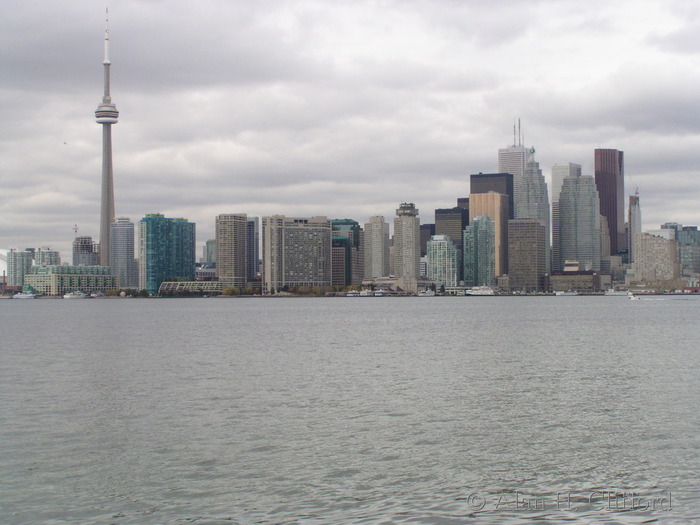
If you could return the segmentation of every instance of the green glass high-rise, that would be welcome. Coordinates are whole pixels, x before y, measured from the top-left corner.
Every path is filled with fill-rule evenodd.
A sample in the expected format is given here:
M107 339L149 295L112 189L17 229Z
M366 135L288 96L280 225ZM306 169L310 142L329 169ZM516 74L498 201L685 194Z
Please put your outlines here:
M181 218L166 218L161 214L148 214L140 220L139 237L140 254L139 261L139 288L147 290L149 294L156 294L162 282L175 279L194 280L196 243L195 224Z
M486 214L472 219L469 225L465 228L463 240L464 252L464 280L466 286L493 286L495 282L495 232L494 221Z

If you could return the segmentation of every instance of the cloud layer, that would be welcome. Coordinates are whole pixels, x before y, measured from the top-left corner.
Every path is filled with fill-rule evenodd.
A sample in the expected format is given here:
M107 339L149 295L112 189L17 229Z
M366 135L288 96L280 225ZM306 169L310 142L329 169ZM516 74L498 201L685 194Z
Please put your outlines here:
M113 131L116 213L137 221L147 213L159 212L196 221L200 245L213 235L214 217L220 213L323 215L366 221L371 214L392 217L399 201L416 202L423 222L432 222L434 208L452 206L469 192L468 174L497 170L497 149L513 142L513 117L521 117L525 142L537 148L537 158L547 176L553 162L576 162L592 174L594 147L625 150L628 194L639 188L645 228L669 221L699 225L700 89L700 6L686 1L617 2L505 1L491 5L473 1L436 0L329 2L271 0L253 3L211 0L183 5L153 0L133 0L116 5L110 14L112 94L121 116ZM98 236L101 133L92 113L101 99L104 14L92 1L71 0L43 5L11 0L0 4L0 107L4 108L0 136L0 248L50 245L68 258L75 223L83 235Z

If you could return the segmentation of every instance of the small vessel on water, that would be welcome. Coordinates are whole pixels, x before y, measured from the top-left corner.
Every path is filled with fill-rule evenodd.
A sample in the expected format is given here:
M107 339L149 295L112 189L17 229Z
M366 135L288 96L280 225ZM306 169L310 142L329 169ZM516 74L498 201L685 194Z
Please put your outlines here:
M634 294L633 292L629 292L628 294L628 298L631 300L640 300L640 297L635 295Z
M377 297L385 297L389 295L389 294L386 290L382 289L381 289L374 291L374 296Z
M491 287L487 286L477 286L470 289L465 290L464 294L468 296L491 296L495 295L495 291Z
M571 290L567 291L555 291L555 295L558 296L577 296L578 294L578 292L574 290Z
M92 297L84 292L77 290L76 290L69 293L64 294L63 297L65 299L85 299L90 298Z
M419 297L432 297L436 295L435 291L430 289L423 289L425 290L421 290L418 294Z
M607 289L604 293L605 296L627 296L628 292L624 290L616 290L613 288Z
M14 299L34 299L36 298L36 294L29 292L24 292L24 291L18 293L11 297Z
M359 296L364 297L369 297L373 296L373 292L371 289L365 288L359 294Z
M352 291L348 291L345 296L348 297L358 297L360 296L360 292L356 290L350 290Z

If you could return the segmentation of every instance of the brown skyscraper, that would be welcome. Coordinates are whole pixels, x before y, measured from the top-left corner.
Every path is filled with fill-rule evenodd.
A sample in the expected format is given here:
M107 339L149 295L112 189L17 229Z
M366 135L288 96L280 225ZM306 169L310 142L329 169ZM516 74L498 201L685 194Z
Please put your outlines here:
M594 153L595 159L595 180L600 202L600 212L607 220L610 239L610 251L613 256L620 250L626 249L625 217L624 208L624 167L623 152L615 149L595 149Z

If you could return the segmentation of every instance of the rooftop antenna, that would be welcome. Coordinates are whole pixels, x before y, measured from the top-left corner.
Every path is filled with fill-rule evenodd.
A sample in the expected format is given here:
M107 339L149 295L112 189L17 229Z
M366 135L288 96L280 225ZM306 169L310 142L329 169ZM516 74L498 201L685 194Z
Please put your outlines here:
M514 116L513 134L513 146L515 146L517 145L516 140L516 120Z
M522 146L522 138L521 129L520 118L518 118L518 146Z

